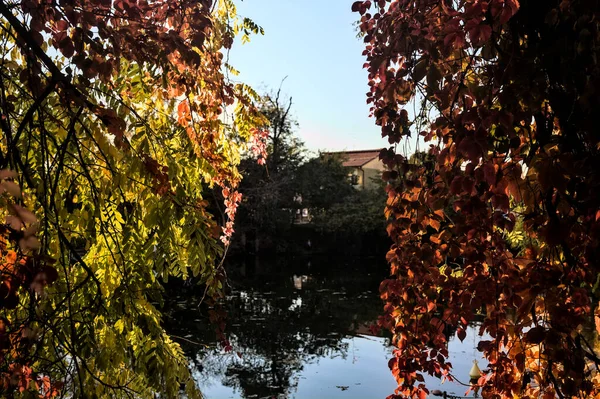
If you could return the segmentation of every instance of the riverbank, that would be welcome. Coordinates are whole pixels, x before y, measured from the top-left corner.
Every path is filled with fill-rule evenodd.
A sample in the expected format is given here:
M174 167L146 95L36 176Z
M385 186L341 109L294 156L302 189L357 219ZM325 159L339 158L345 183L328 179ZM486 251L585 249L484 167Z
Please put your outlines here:
M354 232L350 231L335 233L322 231L312 224L294 224L285 230L279 231L277 235L261 234L256 231L247 231L234 235L229 253L233 255L258 255L262 256L276 254L296 256L358 256L362 257L369 256L379 256L386 253L391 245L391 241L383 229L366 232Z

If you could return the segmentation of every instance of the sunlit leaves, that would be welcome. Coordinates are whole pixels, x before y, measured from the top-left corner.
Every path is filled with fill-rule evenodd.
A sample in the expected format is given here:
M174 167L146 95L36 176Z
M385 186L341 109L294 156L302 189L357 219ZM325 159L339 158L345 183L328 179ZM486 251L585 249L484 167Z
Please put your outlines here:
M253 104L256 99L250 87L229 82L225 75L223 48L229 48L236 32L261 33L262 29L248 19L237 19L232 1L177 1L137 1L49 3L23 2L11 7L0 3L3 24L0 108L2 135L0 143L0 174L2 267L0 274L4 331L0 327L1 392L23 392L36 396L154 397L175 397L184 385L188 397L199 397L179 345L169 340L160 323L161 282L173 276L185 279L193 275L206 286L208 299L221 296L223 275L215 265L224 252L218 239L221 227L231 228L237 202L239 152L256 133L261 117ZM228 190L228 218L220 221L207 210L211 189ZM226 107L236 105L230 120L224 117Z
M449 370L445 360L430 354L445 347L446 339L431 339L440 334L439 327L457 328L456 335L463 340L466 322L478 315L484 320L481 329L493 339L480 342L479 349L488 360L487 373L479 382L484 397L597 397L600 388L594 336L586 331L592 330L598 287L600 228L596 215L600 206L600 180L595 172L598 161L598 135L592 134L598 100L589 96L599 73L595 66L599 48L588 39L599 31L596 4L565 1L531 2L512 0L419 2L396 0L385 2L357 1L351 7L361 15L360 24L364 37L370 88L367 101L383 135L393 147L381 153L384 163L397 170L399 177L389 181L387 215L393 219L387 230L396 243L387 255L394 278L381 286L387 310L380 323L394 333L398 349L393 372L399 382L398 395L419 397L420 391L411 374L416 371ZM427 154L414 163L395 153L415 131L430 145ZM410 100L422 106L408 119L404 105ZM409 83L416 85L412 91L405 90Z

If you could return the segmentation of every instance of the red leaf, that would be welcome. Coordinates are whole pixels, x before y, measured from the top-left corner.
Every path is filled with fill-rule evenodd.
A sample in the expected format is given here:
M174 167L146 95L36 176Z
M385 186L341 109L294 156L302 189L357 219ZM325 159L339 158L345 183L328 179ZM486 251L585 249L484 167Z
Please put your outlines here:
M60 50L65 57L70 58L74 55L75 48L73 43L70 37L66 37L58 43L59 47Z
M55 29L58 31L63 31L67 30L69 25L67 21L63 20L57 20L55 24Z
M468 396L469 395L473 388L473 386L470 386L465 393L465 396Z
M183 100L178 106L178 121L180 125L185 126L191 121L191 117L189 103L187 100Z
M524 340L529 343L538 344L544 340L546 333L545 329L541 326L537 326L529 330L525 335Z
M444 330L445 326L445 323L439 319L435 317L431 319L431 323L438 331L438 333L440 333Z
M435 302L431 301L429 301L427 307L428 312L431 312L436 309L436 305Z
M495 166L490 162L488 162L484 164L483 163L482 167L484 175L485 181L491 186L495 184L496 182L496 171Z

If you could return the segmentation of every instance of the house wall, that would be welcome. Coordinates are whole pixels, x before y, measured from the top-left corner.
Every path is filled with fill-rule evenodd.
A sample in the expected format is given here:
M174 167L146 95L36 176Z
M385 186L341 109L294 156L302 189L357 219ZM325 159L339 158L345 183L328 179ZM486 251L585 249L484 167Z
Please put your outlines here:
M353 185L353 187L359 190L363 190L363 170L359 167L350 167L350 173L354 174L355 172L357 176L358 177L356 185Z
M362 167L364 174L364 187L367 189L373 189L377 187L378 181L381 177L382 172L386 170L386 168L381 160L377 158L370 161ZM362 180L362 173L360 173L361 177ZM377 181L372 180L376 179Z

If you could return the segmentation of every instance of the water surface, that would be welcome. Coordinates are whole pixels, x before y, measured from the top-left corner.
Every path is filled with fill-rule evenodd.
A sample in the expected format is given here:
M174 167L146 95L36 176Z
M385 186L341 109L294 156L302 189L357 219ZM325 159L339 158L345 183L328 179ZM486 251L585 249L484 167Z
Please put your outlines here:
M168 328L176 335L194 364L194 375L207 399L275 398L280 399L337 398L356 399L375 398L382 399L394 392L396 385L387 365L393 349L389 344L389 339L372 335L368 327L375 322L382 309L378 294L379 283L385 278L388 270L385 264L372 259L347 261L336 259L293 259L253 260L228 265L227 270L231 286L225 304L228 314L227 334L234 350L226 352L220 348L203 310L198 308L199 297L183 292L171 299L167 320ZM473 359L481 357L474 347L476 343L476 329L470 329L464 343L452 338L449 347L455 375L467 381ZM436 378L427 378L428 388L440 389L456 395L464 395L466 388L455 383L440 384Z

